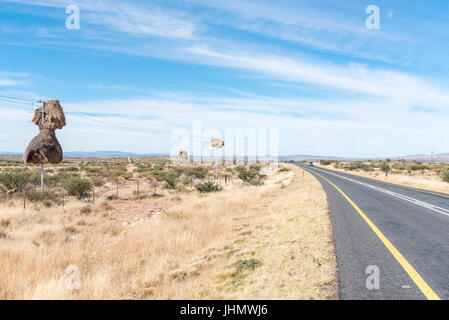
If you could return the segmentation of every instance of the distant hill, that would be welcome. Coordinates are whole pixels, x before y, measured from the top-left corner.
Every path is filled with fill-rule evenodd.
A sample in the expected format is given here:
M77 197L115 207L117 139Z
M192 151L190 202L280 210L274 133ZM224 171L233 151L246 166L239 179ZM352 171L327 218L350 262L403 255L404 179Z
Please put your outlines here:
M65 152L64 155L66 157L78 157L76 158L83 157L81 158L98 157L114 158L125 157L141 157L162 156L168 156L168 154L155 153L147 154L140 154L128 152L116 151L95 151L91 152L77 151L73 151L71 152Z
M349 158L341 157L325 156L313 155L300 154L296 155L285 155L279 156L279 159L284 160L319 160L323 159L330 160L356 160L359 158Z
M0 151L0 155L7 156L21 156L24 154L22 153L9 152L5 151Z
M397 159L414 160L425 161L429 161L432 159L431 158L430 154L417 154L413 155L408 155L401 157L396 157L391 159ZM438 154L434 154L433 156L433 160L442 161L449 161L449 153L440 153Z
M132 157L142 157L163 156L168 156L168 154L155 153L145 154L140 154L128 152L116 151L94 151L90 152L80 151L73 151L69 152L64 152L64 157L71 158L73 157L78 158L109 158ZM20 153L12 152L0 151L0 156L21 156L24 154Z
M110 158L133 157L166 157L170 154L160 153L151 153L141 154L129 152L117 151L93 151L89 152L83 151L72 151L68 152L64 152L64 157L71 158ZM314 160L318 161L322 159L331 160L349 161L362 160L366 160L369 158L344 157L327 156L317 155L297 154L295 155L283 155L279 156L279 160ZM373 160L382 160L388 158L395 160L403 159L409 161L415 160L420 161L430 161L431 157L430 154L412 154L399 157L371 158ZM449 153L441 153L433 155L433 161L449 162ZM22 153L4 151L0 151L0 156L22 156ZM193 157L198 158L198 155Z

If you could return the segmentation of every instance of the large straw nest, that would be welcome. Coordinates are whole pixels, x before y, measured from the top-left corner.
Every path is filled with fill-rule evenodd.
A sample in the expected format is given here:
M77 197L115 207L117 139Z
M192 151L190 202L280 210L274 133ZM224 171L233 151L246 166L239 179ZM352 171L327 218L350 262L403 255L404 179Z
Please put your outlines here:
M39 126L40 133L32 139L25 151L24 156L24 161L29 164L47 164L45 163L58 164L63 160L63 151L56 137L55 132L56 129L60 129L66 125L66 122L63 110L60 105L58 100L45 101L44 105L43 120L42 117L42 108L36 109L32 122Z
M46 163L57 164L63 161L63 152L61 146L58 141L55 134L54 130L43 129L37 136L32 139L25 152L24 157L24 161L29 164L48 164Z
M222 148L224 145L224 141L221 140L217 138L215 138L211 140L211 146L215 148Z
M51 129L55 130L58 129L62 129L66 125L66 121L64 113L62 108L60 105L59 100L50 100L45 102L43 107L36 109L32 122L39 126L40 129ZM42 108L44 108L44 122L42 122Z

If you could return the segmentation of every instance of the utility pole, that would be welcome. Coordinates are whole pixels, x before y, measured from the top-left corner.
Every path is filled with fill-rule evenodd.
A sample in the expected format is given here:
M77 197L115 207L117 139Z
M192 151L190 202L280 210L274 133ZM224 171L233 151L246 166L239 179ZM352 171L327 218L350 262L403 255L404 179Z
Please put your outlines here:
M432 149L431 154L431 164L435 163L434 162L433 157L434 152Z
M44 163L42 163L41 166L41 198L43 198L44 192ZM42 109L41 120L42 128L43 130L45 125L44 116L44 105L43 101L39 99L38 102L39 103L43 103L42 105Z

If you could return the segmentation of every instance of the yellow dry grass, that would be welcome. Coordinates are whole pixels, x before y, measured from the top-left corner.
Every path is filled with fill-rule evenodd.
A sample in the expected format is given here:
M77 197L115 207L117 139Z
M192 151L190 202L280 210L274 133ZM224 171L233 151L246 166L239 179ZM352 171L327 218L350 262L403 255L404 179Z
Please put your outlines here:
M361 171L349 171L339 168L335 168L331 165L324 166L319 163L315 163L314 165L320 167L332 170L369 178L384 182L396 184L409 187L425 189L431 191L440 192L449 194L449 183L442 181L440 177L434 172L426 170L425 172L419 171L411 173L404 172L398 173L389 172L387 179L384 173L378 170L369 172Z
M336 267L326 197L319 183L309 173L303 178L297 167L290 166L293 170L268 177L264 186L236 186L214 194L182 193L135 201L115 200L102 205L92 206L92 211L82 210L87 204L73 200L64 208L45 208L23 211L15 206L1 208L0 261L0 299L145 299L208 298L255 299L259 298L290 299L323 299L336 297ZM66 272L70 265L79 270L80 289L69 290L67 284L70 277Z

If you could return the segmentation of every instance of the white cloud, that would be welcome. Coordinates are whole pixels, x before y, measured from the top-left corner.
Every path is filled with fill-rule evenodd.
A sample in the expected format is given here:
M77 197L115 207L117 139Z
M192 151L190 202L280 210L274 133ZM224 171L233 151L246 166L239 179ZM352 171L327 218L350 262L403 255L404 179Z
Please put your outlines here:
M76 4L80 9L81 30L88 27L83 27L84 24L99 25L109 30L123 32L128 34L137 35L158 36L171 38L190 39L194 37L195 28L195 24L182 16L182 13L158 7L146 2L140 2L138 6L126 1L113 0L107 1L99 1L79 0L74 3L72 0L42 0L38 1L20 0L6 0L9 2L45 7L49 7L64 8L70 5Z
M395 102L405 102L410 105L417 104L430 105L440 109L449 108L449 94L445 90L424 79L404 73L388 70L367 68L367 66L358 64L340 65L326 63L306 62L283 56L235 53L223 53L212 50L207 47L191 47L189 52L202 56L203 63L247 70L263 74L269 79L311 84L354 93L366 94L371 96L388 98Z

